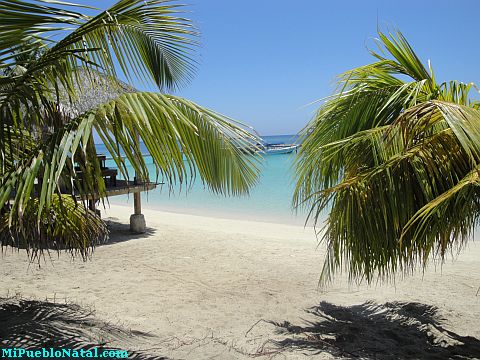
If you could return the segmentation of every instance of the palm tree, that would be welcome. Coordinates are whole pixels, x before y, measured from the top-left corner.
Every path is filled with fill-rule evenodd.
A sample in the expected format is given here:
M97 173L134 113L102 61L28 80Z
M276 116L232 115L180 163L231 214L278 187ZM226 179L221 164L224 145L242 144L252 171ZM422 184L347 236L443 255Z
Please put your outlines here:
M309 217L317 226L325 219L319 234L327 246L327 254L320 281L324 283L332 278L334 272L347 267L351 280L391 279L397 273L409 273L416 268L425 266L430 258L443 260L450 250L459 251L471 236L480 214L480 118L479 103L469 99L469 93L476 86L455 81L437 83L431 66L425 67L405 38L400 32L386 34L379 32L379 52L370 51L376 61L341 74L338 79L339 90L324 101L311 122L303 131L304 142L295 164L297 180L293 204L309 209Z
M185 183L199 176L209 189L220 194L245 194L256 181L258 173L256 158L242 155L241 148L257 141L257 137L245 126L185 99L165 93L184 85L192 78L195 68L193 57L198 35L190 20L181 17L180 6L167 0L121 0L105 11L88 8L89 12L97 12L94 16L81 14L82 6L50 1L0 0L0 239L2 246L14 244L27 249L33 257L54 246L87 256L95 243L107 237L105 223L85 206L90 195L101 199L105 194L105 184L102 178L92 134L96 132L112 156L122 176L127 179L132 177L127 168L128 162L140 179L149 179L151 175L141 154L140 139L154 160L157 176L172 185ZM106 79L110 87L123 86L116 80L121 74L130 82L138 81L157 87L160 92L119 91L118 97L88 107L76 106L83 91L90 91L98 78ZM74 167L80 167L83 177L78 177Z

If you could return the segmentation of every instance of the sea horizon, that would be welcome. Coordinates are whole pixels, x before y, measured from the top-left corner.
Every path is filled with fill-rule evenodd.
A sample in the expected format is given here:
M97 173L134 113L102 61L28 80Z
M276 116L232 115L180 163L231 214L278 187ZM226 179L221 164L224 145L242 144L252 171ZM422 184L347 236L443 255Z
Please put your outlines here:
M205 216L266 222L283 223L298 225L305 225L306 211L292 209L292 199L294 188L294 179L292 170L293 160L295 153L287 154L263 155L263 159L258 183L253 187L248 195L238 196L224 196L212 193L198 178L191 184L176 185L170 186L166 184L157 186L157 188L148 192L142 193L142 206L154 210ZM267 144L295 143L299 139L297 134L261 136ZM133 206L133 194L109 197L110 204ZM108 152L102 144L96 144L98 153L105 153L108 157ZM153 162L146 159L151 175L155 174ZM107 160L107 166L112 167L116 166L112 160ZM142 153L148 153L144 147Z

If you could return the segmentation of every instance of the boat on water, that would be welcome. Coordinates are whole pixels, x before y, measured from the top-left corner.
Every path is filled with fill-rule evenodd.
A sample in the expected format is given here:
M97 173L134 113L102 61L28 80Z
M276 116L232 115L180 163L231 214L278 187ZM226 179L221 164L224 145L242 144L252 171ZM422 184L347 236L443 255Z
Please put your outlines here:
M292 151L297 151L300 146L299 144L266 144L265 149L265 153L268 154L286 154L294 152Z
M298 150L301 145L294 143L269 143L263 139L257 134L260 140L259 142L248 142L237 145L237 147L242 153L250 155L257 154L288 154Z

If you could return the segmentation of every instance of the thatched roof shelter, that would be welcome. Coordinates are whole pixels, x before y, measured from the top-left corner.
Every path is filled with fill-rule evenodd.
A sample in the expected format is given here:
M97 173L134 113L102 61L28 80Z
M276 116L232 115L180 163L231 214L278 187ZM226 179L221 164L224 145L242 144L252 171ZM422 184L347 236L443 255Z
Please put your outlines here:
M115 78L107 76L95 71L79 70L76 78L77 96L73 99L69 99L66 89L60 89L61 106L66 114L70 117L74 117L107 102L113 100L126 93L137 92L138 90L131 86ZM145 222L143 214L141 214L141 203L140 192L145 191L154 190L157 184L149 181L145 181L141 182L137 181L116 180L116 172L111 169L104 167L103 170L105 177L110 177L106 183L107 187L106 196L114 196L134 193L134 213L131 217L130 221L131 229L136 232L145 232ZM95 199L90 199L90 209L95 210Z
M134 87L119 80L96 71L88 70L78 70L75 84L77 95L75 99L69 99L66 89L60 88L60 99L63 109L72 116L76 116L89 110L101 104L106 103L126 93L139 92Z

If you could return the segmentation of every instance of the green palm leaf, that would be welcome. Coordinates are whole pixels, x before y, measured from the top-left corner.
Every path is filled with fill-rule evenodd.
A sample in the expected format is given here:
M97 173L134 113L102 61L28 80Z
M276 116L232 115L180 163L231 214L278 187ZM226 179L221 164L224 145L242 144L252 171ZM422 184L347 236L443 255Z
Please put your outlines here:
M152 93L128 93L96 109L95 118L95 128L110 152L117 155L115 159L124 176L128 178L125 164L120 155L123 150L139 177L148 179L150 175L141 153L140 146L134 135L139 135L153 159L160 175L171 184L184 182L198 174L211 190L223 194L236 194L247 193L249 188L255 184L258 175L257 158L244 156L240 148L256 143L259 139L250 132L235 124L232 120L184 99L170 95L164 95Z
M118 2L110 8L93 17L55 7L43 5L48 2L38 1L32 2L7 0L0 2L2 21L0 25L0 67L11 66L12 54L17 54L25 42L35 42L44 52L33 62L28 62L28 77L53 65L58 66L58 61L65 62L71 70L78 66L98 68L110 75L116 75L115 58L124 74L130 78L133 73L140 80L151 79L161 88L175 88L185 77L189 78L193 73L192 47L196 45L195 37L197 33L188 19L178 17L179 5L163 0L146 1L140 0L126 0ZM51 34L62 32L68 34L59 41L52 40Z
M398 272L408 273L418 266L426 266L430 256L438 255L443 260L449 249L459 249L471 233L478 218L478 174L480 134L480 112L477 105L468 99L468 92L474 85L455 82L436 84L433 71L428 72L401 33L387 35L379 33L382 56L372 51L378 62L354 69L340 76L339 81L340 92L326 99L315 117L303 132L304 141L296 162L297 183L294 195L294 206L305 206L317 226L328 213L322 231L322 238L327 244L328 251L321 278L322 283L331 280L334 273L344 267L348 269L351 280L370 281L378 276L383 279L391 278Z
M13 222L9 212L4 212L0 218L0 242L2 247L13 246L27 250L31 258L40 260L39 255L45 251L68 249L72 255L79 254L86 260L95 246L106 241L109 230L99 216L68 196L54 196L48 211L44 211L38 222L39 201L33 198L26 206L21 218L13 216Z
M85 208L87 200L105 198L106 190L93 141L93 131L97 132L112 156L122 176L127 180L135 176L144 181L156 176L172 186L190 183L198 176L212 192L227 195L246 194L258 179L258 158L244 155L241 149L254 147L259 139L247 126L177 96L155 93L142 93L116 80L116 75L121 73L131 81L138 80L155 84L160 90L177 88L191 79L195 66L192 53L197 34L190 21L180 16L180 5L164 0L122 0L93 17L69 9L80 6L58 2L6 0L0 2L0 85L0 185L1 245L23 245L35 256L52 245L58 244L69 249L78 249L85 258L93 244L105 238L106 230L100 219ZM156 173L150 174L140 147L142 140L154 161ZM85 102L85 92L92 92L102 87L111 95ZM81 180L76 167L81 169Z

